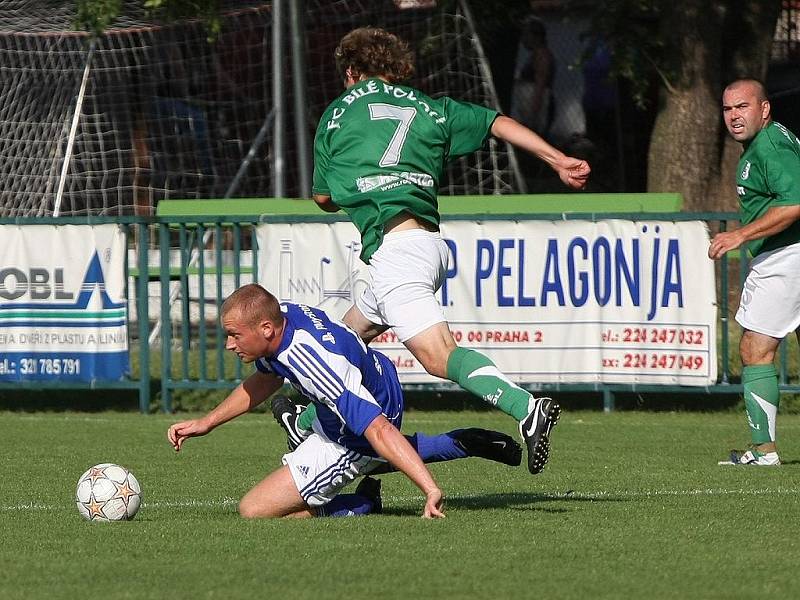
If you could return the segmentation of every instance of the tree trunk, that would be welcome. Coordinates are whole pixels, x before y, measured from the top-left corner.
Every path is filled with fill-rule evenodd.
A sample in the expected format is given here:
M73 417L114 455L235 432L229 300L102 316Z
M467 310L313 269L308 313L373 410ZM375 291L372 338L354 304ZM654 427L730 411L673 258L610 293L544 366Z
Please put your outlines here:
M719 115L720 72L724 3L705 0L674 0L663 23L670 29L664 35L672 60L674 79L666 82L661 91L661 103L655 122L649 151L648 192L679 192L684 196L684 210L706 210L710 183L718 179L721 121Z
M684 210L695 211L736 210L735 169L742 147L728 137L723 125L721 115L721 96L723 88L729 81L739 77L765 78L773 36L782 0L761 1L757 0L673 0L664 22L666 28L663 37L673 58L674 79L667 82L661 89L661 104L656 118L649 151L648 190L655 192L679 192L684 195Z

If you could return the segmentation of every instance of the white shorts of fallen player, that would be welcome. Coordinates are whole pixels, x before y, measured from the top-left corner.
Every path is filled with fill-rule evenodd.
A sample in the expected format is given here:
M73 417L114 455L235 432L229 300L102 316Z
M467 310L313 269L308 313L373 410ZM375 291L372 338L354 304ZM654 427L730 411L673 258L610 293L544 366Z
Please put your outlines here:
M800 324L800 243L791 245L758 255L752 260L748 274L743 285L739 308L736 314L736 320L743 328L779 339L796 330Z
M349 449L324 437L317 433L313 433L292 452L284 455L281 462L286 465L303 500L311 507L323 506L332 500L346 486L359 476L367 474L381 464L385 464L385 460L363 455Z
M402 343L430 327L445 320L442 309L435 295L444 281L449 257L449 248L439 233L418 229L387 233L380 247L371 257L368 271L372 284L355 302L356 306L369 321L392 328Z

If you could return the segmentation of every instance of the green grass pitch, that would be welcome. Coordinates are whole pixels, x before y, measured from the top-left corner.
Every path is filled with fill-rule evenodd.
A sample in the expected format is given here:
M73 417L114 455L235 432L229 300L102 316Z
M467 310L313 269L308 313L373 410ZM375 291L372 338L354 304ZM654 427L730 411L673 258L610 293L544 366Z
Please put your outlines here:
M776 468L719 467L715 462L746 439L746 421L741 413L566 412L554 432L551 460L542 475L530 476L524 467L512 468L472 458L431 468L447 496L447 520L426 522L419 517L423 498L402 475L383 475L385 514L359 518L245 522L236 512L238 497L278 464L285 445L282 433L269 414L249 415L221 427L206 438L189 440L179 455L169 447L164 433L175 417L121 413L0 412L0 599L112 598L271 598L327 600L369 598L548 598L715 598L800 598L797 564L800 548L800 415L784 415L778 421L783 466ZM75 482L87 467L106 460L128 466L142 483L145 501L135 521L109 524L85 522L73 503ZM436 432L471 425L514 432L514 423L494 412L410 412L406 416L404 431Z

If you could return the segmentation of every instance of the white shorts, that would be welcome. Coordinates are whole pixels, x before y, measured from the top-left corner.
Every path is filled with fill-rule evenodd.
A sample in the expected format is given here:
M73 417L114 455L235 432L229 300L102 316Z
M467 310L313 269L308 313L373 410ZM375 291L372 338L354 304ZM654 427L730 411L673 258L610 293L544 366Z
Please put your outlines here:
M325 438L317 433L313 433L293 451L283 456L281 461L289 467L290 473L301 496L310 507L316 507L324 505L331 501L342 489L359 476L368 474L385 460L359 454Z
M449 248L438 232L430 232L420 228L385 234L382 246L372 255L368 269L372 285L355 302L356 306L369 321L392 328L400 341L404 342L415 335L436 324L446 320L439 302L435 295L444 281L449 258Z
M748 274L743 285L739 308L736 314L736 321L745 329L780 339L797 329L800 324L800 243L791 245L758 255L752 260Z

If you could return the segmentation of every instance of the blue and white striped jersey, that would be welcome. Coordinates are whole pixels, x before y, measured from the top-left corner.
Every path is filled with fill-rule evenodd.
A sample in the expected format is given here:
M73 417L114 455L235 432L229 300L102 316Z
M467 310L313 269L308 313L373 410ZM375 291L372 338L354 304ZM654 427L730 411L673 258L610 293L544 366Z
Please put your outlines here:
M367 347L357 334L338 321L332 320L320 309L298 304L284 303L281 308L287 321L282 341L275 356L259 358L255 364L259 371L282 377L303 395L312 400L317 408L317 415L323 434L331 440L360 453L376 456L363 434L368 425L381 413L399 429L402 421L403 395L394 364L384 355Z

